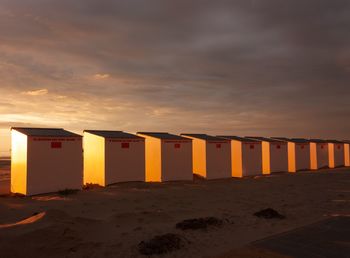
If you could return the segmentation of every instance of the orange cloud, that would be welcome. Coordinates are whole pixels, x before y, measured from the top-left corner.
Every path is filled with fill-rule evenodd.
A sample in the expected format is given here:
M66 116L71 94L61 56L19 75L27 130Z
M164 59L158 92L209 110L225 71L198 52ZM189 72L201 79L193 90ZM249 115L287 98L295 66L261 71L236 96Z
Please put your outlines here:
M109 78L111 76L108 74L95 74L94 77L94 79L98 80L105 79Z
M49 93L48 89L38 89L40 90L36 90L23 92L23 94L31 96L38 96L45 95Z

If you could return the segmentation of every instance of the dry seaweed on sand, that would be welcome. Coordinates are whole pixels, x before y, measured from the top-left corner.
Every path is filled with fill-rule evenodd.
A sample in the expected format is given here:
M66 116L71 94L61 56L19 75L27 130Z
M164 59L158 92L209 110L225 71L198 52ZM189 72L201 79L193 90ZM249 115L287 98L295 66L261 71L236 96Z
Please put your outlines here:
M287 217L283 215L282 215L278 212L275 210L271 208L266 208L268 209L264 209L253 214L255 216L259 218L270 219L284 219Z
M159 255L168 253L181 249L184 245L185 244L183 239L178 235L170 233L168 233L168 234L156 236L149 240L140 242L138 246L139 253L143 255Z
M78 193L80 191L76 189L66 189L58 191L58 194L62 196L73 195Z
M200 218L192 219L185 220L176 224L176 228L178 229L185 230L193 230L206 229L210 226L214 226L218 227L222 225L223 223L223 221L217 218L213 217L208 217L204 218Z
M83 190L91 190L101 188L103 187L97 184L88 183L83 186Z
M23 194L19 193L9 193L7 194L1 194L0 197L4 197L19 198L23 198L27 197Z

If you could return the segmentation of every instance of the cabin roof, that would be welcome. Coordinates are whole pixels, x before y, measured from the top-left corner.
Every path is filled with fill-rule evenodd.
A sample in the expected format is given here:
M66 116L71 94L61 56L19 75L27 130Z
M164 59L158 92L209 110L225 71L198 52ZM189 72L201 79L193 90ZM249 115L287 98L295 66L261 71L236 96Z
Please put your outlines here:
M82 136L65 130L61 128L32 128L16 127L12 127L11 130L14 130L19 132L28 136L48 137L82 137Z
M326 142L331 143L339 144L340 143L345 143L342 141L332 139L328 140L326 140Z
M121 131L117 131L99 130L86 130L83 132L85 132L106 138L119 138L136 139L143 139L142 137L132 134Z
M260 141L273 142L283 142L282 140L270 138L265 137L251 136L245 136L245 138L253 139L256 140Z
M294 138L290 139L292 142L299 143L309 143L310 141L310 140L303 138Z
M322 139L309 139L310 142L319 143L327 143L327 141Z
M180 135L175 135L164 132L140 132L136 133L139 134L156 138L160 139L171 140L191 140L189 139L184 137L178 136Z
M181 134L181 136L185 136L186 138L186 136L199 139L213 141L220 141L220 140L222 141L223 139L218 137L212 136L205 134L195 134L183 133L185 134Z
M222 135L224 136L216 136L218 137L230 140L235 140L243 142L261 142L259 141L254 139L242 137L236 136L226 135Z
M274 139L284 141L290 141L291 139L284 137L271 137L271 139Z
M308 143L311 141L303 138L294 138L278 137L272 137L272 139L275 139L288 142L301 143Z

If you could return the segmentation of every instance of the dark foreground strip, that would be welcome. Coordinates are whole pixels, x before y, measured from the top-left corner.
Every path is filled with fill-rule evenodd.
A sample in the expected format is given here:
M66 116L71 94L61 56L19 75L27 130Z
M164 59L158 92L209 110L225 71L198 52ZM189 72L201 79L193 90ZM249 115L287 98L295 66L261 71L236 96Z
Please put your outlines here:
M272 237L251 244L255 247L275 252L292 257L305 258L350 258L350 217L334 217L311 225Z

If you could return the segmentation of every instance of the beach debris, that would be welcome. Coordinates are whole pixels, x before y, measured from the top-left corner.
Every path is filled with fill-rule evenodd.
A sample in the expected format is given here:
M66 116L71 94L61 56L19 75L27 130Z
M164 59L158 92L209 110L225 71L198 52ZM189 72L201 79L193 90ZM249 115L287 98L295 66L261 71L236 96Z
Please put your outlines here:
M194 173L193 176L193 180L196 181L202 181L207 179L201 175L197 174Z
M76 194L80 191L76 189L65 189L63 190L58 191L58 194L64 196Z
M253 214L255 216L260 218L269 219L284 219L287 217L283 215L282 215L278 212L275 210L271 208L266 208L268 209L264 209Z
M83 190L91 190L101 188L103 187L97 184L89 183L88 183L83 186Z
M156 236L149 240L140 242L138 246L139 253L143 255L159 255L169 253L180 249L184 246L184 242L182 238L178 235L176 234L168 233L168 234Z
M223 223L223 221L217 218L213 217L205 217L207 218L203 218L189 219L185 220L176 224L176 228L178 229L185 230L195 230L206 229L210 226L220 227Z
M14 193L10 192L12 193L4 194L0 195L0 197L4 197L19 198L23 198L27 197L23 194L19 193Z

